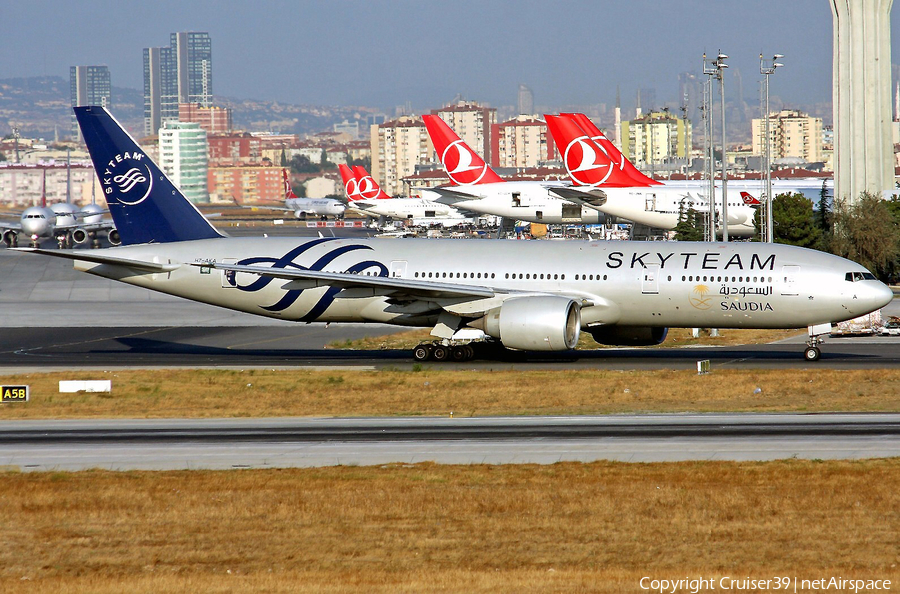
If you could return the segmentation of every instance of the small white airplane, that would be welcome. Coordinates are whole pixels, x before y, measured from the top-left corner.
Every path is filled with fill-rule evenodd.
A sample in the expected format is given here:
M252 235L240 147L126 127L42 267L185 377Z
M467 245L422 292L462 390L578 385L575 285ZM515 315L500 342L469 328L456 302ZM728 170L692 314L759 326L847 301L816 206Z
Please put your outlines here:
M304 198L296 196L290 184L287 169L283 169L284 206L259 205L255 206L240 206L254 210L260 209L292 212L297 219L315 218L326 219L330 216L336 219L342 217L346 208L344 204L337 200L324 198L320 199Z
M94 203L80 208L68 202L56 203L46 206L46 177L43 183L41 206L28 207L19 214L19 222L0 222L0 236L7 247L17 247L20 234L28 238L32 247L37 247L42 239L54 238L60 247L70 247L74 244L80 244L90 240L95 247L99 245L97 238L98 232L106 232L110 245L119 245L120 239L112 221L102 221L102 216L106 211Z
M354 166L352 170L346 165L340 164L339 168L349 202L349 207L366 216L416 222L423 225L440 224L445 227L449 227L473 222L473 219L458 209L441 203L419 198L393 198L386 194L368 172L361 166Z
M583 330L605 345L657 344L665 338L668 327L761 328L808 328L809 338L804 356L811 361L820 358L819 344L835 323L878 310L893 299L891 290L860 265L833 255L788 245L762 243L638 242L613 241L525 242L490 240L295 238L285 237L226 237L216 230L182 194L103 106L73 108L124 245L97 250L17 249L72 260L76 269L137 286L243 312L298 322L371 322L430 328L436 342L419 344L412 354L418 360L465 360L475 355L472 339L523 351L566 351L574 349Z

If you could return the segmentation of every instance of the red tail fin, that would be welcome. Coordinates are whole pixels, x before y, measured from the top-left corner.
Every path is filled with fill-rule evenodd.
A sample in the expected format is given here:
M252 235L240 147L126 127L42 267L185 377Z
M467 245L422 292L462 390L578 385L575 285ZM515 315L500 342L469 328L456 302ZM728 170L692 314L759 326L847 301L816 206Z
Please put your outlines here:
M547 125L555 141L562 152L564 164L571 178L577 184L587 186L597 186L604 185L622 188L621 184L611 183L610 180L615 168L609 157L573 120L561 116L545 115ZM634 185L629 181L629 186Z
M445 170L452 181L459 186L501 182L504 181L437 115L424 115L423 117L427 130Z
M351 202L362 199L359 193L359 184L354 174L346 164L339 164L339 169L348 199Z
M353 171L357 184L360 197L364 199L386 199L391 198L380 187L371 175L361 166L354 166Z
M283 178L284 192L285 200L290 199L296 199L297 197L293 191L289 180L288 171L286 168L283 168Z
M740 195L744 204L748 206L757 206L761 205L760 201L747 192L741 190Z
M641 186L662 185L662 182L656 181L639 171L603 133L594 124L584 113L563 113L562 116L572 119L608 154L617 168L626 178L613 174L613 180L621 182L628 178L633 181L632 186Z

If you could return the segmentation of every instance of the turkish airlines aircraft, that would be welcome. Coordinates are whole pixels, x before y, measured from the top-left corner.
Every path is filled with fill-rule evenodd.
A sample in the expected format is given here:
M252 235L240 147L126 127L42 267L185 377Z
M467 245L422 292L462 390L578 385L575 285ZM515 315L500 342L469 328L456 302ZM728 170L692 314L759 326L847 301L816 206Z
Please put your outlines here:
M570 117L546 115L545 120L554 139L563 152L563 161L570 176L577 186L590 188L594 192L601 188L605 195L605 201L594 203L594 207L605 213L657 228L674 229L682 212L690 208L707 213L709 207L707 193L698 188L661 185L650 185L651 180L641 173L597 130L595 135L603 144L598 144L591 135L580 126L579 121L591 121L580 113ZM731 237L752 237L756 232L754 221L755 208L747 205L740 191L729 192L728 232Z
M470 218L452 206L417 198L392 198L386 194L363 167L355 165L352 171L347 165L341 164L339 168L349 202L349 207L367 216L376 217L387 217L400 220L414 221L418 224L439 224L449 226L473 222Z
M124 246L97 250L17 249L73 260L76 269L153 290L248 313L298 322L373 322L429 328L438 341L414 349L415 359L469 359L475 351L461 339L471 340L474 336L514 350L563 351L575 348L582 329L603 344L655 344L663 340L669 327L762 328L809 328L810 336L805 357L818 360L820 336L828 334L832 323L863 315L886 305L893 297L891 290L860 265L834 255L787 245L762 243L622 242L521 242L489 240L292 238L226 237L219 233L182 194L103 107L74 107L76 115Z
M438 115L424 115L423 119L432 142L448 175L455 185L428 189L440 196L437 200L466 210L503 217L507 219L549 224L596 224L605 222L605 215L587 205L592 199L588 192L572 190L570 182L505 181L494 172Z

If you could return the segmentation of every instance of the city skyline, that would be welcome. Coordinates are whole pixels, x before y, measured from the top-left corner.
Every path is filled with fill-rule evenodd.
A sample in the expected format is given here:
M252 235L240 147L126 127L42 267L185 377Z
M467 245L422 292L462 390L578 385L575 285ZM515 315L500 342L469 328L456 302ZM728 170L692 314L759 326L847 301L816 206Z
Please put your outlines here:
M803 0L788 4L767 1L729 6L707 0L687 0L664 7L643 0L604 7L578 0L551 8L533 1L511 7L503 3L462 1L448 8L436 4L406 2L263 2L250 5L205 2L146 4L102 1L92 4L92 10L40 1L6 6L0 32L6 41L0 49L1 78L47 75L65 76L71 65L109 65L113 86L142 89L142 48L159 46L174 31L208 31L216 59L216 95L314 105L364 105L388 109L408 103L417 111L446 103L458 95L495 106L514 105L520 83L532 88L535 106L605 104L612 106L619 88L624 106L632 106L640 89L654 89L659 106L678 101L678 73L700 70L702 53L727 52L732 73L740 71L745 102L757 104L758 55L785 54L785 67L772 79L772 93L790 106L831 101L832 15L826 0Z

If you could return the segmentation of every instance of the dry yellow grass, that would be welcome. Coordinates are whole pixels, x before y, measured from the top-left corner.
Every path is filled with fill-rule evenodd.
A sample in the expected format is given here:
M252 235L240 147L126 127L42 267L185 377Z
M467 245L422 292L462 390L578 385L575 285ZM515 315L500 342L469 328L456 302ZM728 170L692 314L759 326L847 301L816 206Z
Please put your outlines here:
M405 466L210 472L101 472L0 475L0 589L5 592L198 592L639 592L639 578L794 576L809 579L834 576L900 580L898 561L900 459L853 462L819 462L632 464L610 463L503 466Z
M31 384L31 401L26 404L11 404L0 406L0 419L133 417L137 418L202 417L449 415L452 410L456 416L654 412L788 411L797 412L847 411L897 411L900 370L758 370L752 371L718 370L700 377L693 371L613 371L595 370L563 371L518 371L499 363L495 369L472 372L465 369L424 368L420 371L200 370L126 370L104 373L86 371L5 376L3 384ZM112 379L113 393L86 394L59 394L59 380Z

